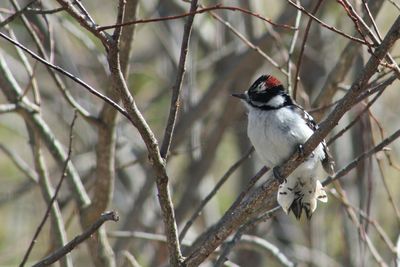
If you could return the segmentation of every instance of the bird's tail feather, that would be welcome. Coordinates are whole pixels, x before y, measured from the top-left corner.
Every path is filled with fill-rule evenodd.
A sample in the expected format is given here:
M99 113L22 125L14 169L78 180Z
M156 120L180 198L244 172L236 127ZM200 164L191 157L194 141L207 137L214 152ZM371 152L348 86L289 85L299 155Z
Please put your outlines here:
M297 181L294 184L290 182L285 182L280 185L277 198L278 202L286 213L292 211L296 218L300 219L303 211L303 209L308 219L310 219L317 206L317 200L320 200L322 202L327 202L327 195L322 185L319 180L314 181L308 186Z

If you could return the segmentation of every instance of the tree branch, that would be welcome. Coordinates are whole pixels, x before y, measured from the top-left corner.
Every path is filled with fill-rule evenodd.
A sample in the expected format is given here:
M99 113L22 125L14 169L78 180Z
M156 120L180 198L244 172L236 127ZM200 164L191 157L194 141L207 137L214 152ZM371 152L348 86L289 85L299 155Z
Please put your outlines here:
M71 251L77 246L92 236L92 234L96 232L106 221L112 221L116 222L120 219L117 213L113 211L109 211L102 214L96 222L95 222L87 229L81 234L77 236L72 240L65 245L65 246L58 249L51 254L34 265L32 267L40 267L47 266L57 261Z
M300 10L311 18L316 21L322 26L342 36L351 40L362 44L367 45L366 41L362 40L362 39L351 36L339 30L334 27L327 24L322 21L309 12L303 7L297 4L290 0L287 0L288 3L297 9Z
M168 246L170 254L170 264L174 266L178 266L182 259L178 237L174 211L169 189L169 178L165 168L165 160L161 157L157 140L154 135L148 124L139 110L133 97L128 88L125 80L121 71L119 49L115 42L109 46L108 58L111 75L114 88L117 88L119 94L126 109L126 113L129 119L138 130L146 146L149 153L149 157L156 175L156 181L159 201L162 211L166 234L168 241Z
M186 223L181 232L179 236L179 240L182 241L186 234L189 229L193 223L200 214L205 205L207 204L218 191L220 188L227 180L236 169L240 167L245 160L247 160L254 151L254 147L252 146L247 153L234 163L226 172L211 191L202 201L188 221Z
M172 94L169 114L167 122L167 125L165 129L163 142L160 149L161 157L165 160L167 159L174 131L175 125L179 104L179 99L182 86L183 79L185 71L185 67L188 50L193 23L196 10L198 6L197 4L198 0L192 0L189 13L193 14L189 16L185 25L183 34L177 75L175 83L172 89Z
M18 266L22 267L24 266L29 256L32 249L36 242L36 240L40 233L49 215L54 203L61 188L61 186L66 176L66 170L70 160L72 151L72 150L73 128L77 117L76 113L75 113L72 121L70 126L69 141L67 158L65 162L61 177L58 183L55 191L54 194L50 200L47 207L45 214L36 230L36 231L26 252L20 265Z
M300 79L299 75L301 67L302 59L303 57L306 44L313 20L311 17L309 17L305 31L302 44L301 43L301 48L299 54L296 66L295 80L294 82L293 93L292 95L295 100L297 96L297 89L298 83ZM312 13L314 15L316 14L323 1L324 0L318 0L318 1L313 10Z
M212 11L213 10L223 10L238 11L258 18L274 26L292 30L295 30L295 28L291 26L283 24L279 24L274 22L270 19L264 17L258 14L242 8L233 6L224 6L218 3L218 5L207 7L202 8L198 10L191 10L190 12L179 15L168 16L159 18L135 20L113 25L103 26L97 28L98 31L102 31L118 27L123 26L138 24L142 24L146 23L155 22L178 19L186 17L192 17L196 14L199 14Z

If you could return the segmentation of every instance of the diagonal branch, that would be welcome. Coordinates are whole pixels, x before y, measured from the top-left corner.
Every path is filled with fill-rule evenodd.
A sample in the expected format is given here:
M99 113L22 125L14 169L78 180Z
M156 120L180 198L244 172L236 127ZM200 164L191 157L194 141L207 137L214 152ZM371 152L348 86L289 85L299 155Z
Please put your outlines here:
M89 238L107 221L114 221L116 222L120 219L117 213L113 211L109 211L111 212L106 212L101 215L97 221L95 222L87 229L81 234L77 236L63 247L60 248L51 254L34 265L32 267L40 267L47 266L57 261L71 251L77 246Z
M178 67L178 72L175 83L172 89L172 93L170 110L167 122L167 125L165 129L163 143L162 143L160 151L162 158L167 159L169 150L170 148L174 130L179 104L179 99L182 86L183 79L185 71L185 67L188 50L193 23L196 10L198 6L197 4L198 0L192 0L191 5L189 13L193 14L188 19L185 25L184 30L182 41L179 64Z
M4 20L0 22L0 29L14 20L24 13L29 7L37 1L38 0L31 0L22 8L18 10L10 16L8 17Z
M358 43L360 43L365 45L369 44L364 40L351 36L337 29L336 28L325 23L306 10L303 6L299 5L298 5L291 0L287 0L288 3L297 9L300 10L311 18L316 21L322 26L342 36Z
M334 175L327 178L322 183L324 186L332 182L345 175L349 172L356 166L357 166L359 162L382 150L389 144L395 140L400 137L400 129L399 129L376 146L364 153L359 156L344 168L339 171Z
M57 0L58 3L73 17L80 23L80 25L90 32L100 40L103 44L106 49L107 49L108 45L112 42L112 37L105 32L97 31L97 26L94 21L89 17L91 16L87 16L78 11L68 0Z
M102 94L91 86L79 78L75 76L69 72L58 66L53 64L36 54L32 51L15 40L12 39L0 31L0 37L20 48L31 56L31 57L45 65L55 70L69 78L83 87L92 94L96 96L109 104L119 111L123 115L129 119L127 112L120 106L108 97Z
M204 207L212 198L218 191L222 185L226 182L231 175L231 174L235 172L237 168L239 168L245 160L247 160L254 151L254 147L252 146L244 156L243 156L238 160L231 166L217 183L211 191L202 201L190 218L186 223L184 227L183 227L179 236L180 241L182 241L186 234L189 229L196 219L201 213Z

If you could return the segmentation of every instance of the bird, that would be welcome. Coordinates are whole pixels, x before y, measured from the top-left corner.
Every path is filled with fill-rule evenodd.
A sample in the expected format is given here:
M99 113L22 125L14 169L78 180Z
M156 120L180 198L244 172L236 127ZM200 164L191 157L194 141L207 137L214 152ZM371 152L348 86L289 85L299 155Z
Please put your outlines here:
M235 93L231 95L242 100L247 108L248 114L247 134L258 155L266 166L273 168L273 174L280 183L277 194L277 202L287 214L292 211L296 218L300 220L303 210L309 220L317 206L317 201L328 202L326 191L317 177L321 172L322 167L329 175L334 175L334 167L335 163L324 140L316 148L286 179L282 179L277 168L289 158L295 151L303 155L303 145L314 132L318 129L318 125L310 114L305 111L286 91L281 82L272 75L262 75L243 93Z

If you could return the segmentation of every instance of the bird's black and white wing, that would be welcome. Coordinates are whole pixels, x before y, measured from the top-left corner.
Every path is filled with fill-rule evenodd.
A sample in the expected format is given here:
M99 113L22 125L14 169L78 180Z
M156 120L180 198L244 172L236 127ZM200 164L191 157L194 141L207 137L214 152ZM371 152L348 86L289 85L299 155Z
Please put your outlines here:
M324 157L321 161L322 165L324 169L329 175L333 175L335 172L334 170L335 162L324 139L321 142L324 154ZM308 127L314 131L315 132L319 127L319 125L317 124L312 116L300 106L298 104L294 103L292 107L294 111L298 113L305 121Z

